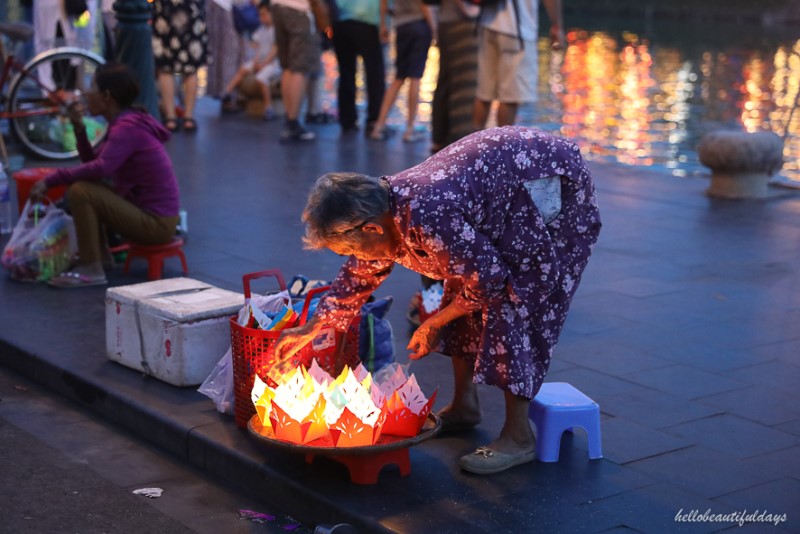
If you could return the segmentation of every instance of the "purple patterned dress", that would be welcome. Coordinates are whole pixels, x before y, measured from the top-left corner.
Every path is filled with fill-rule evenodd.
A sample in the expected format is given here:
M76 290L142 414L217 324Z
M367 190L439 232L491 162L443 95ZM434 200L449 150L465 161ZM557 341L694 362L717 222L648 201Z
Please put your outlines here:
M480 131L456 142L415 167L389 177L391 209L405 248L394 261L360 261L352 257L343 265L330 291L317 308L322 320L342 330L397 263L429 277L446 280L443 304L454 300L474 312L449 324L443 332L444 354L474 360L474 382L491 385L531 399L536 395L547 371L571 301L601 227L593 182L577 147L572 142L526 127L506 127ZM545 219L530 190L549 182L561 187L559 198L543 199L561 205Z

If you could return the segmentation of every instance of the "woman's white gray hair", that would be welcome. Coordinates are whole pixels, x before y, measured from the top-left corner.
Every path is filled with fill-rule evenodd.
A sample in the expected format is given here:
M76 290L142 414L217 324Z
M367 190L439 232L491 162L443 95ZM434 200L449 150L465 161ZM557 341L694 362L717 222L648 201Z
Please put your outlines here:
M303 212L302 219L306 226L304 241L306 248L313 249L326 248L329 243L358 243L358 233L352 231L366 223L377 219L389 210L389 186L387 182L378 178L356 173L339 172L324 174L316 181L309 194L306 206Z

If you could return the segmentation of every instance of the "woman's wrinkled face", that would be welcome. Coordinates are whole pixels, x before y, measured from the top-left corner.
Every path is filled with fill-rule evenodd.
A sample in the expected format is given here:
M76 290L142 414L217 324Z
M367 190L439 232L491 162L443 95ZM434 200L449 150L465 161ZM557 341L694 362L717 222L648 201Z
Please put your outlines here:
M346 233L356 232L355 236L347 236L350 238L331 242L328 248L336 254L344 256L353 256L358 259L367 261L380 260L394 260L396 256L396 246L387 232L378 224L369 222L352 229Z

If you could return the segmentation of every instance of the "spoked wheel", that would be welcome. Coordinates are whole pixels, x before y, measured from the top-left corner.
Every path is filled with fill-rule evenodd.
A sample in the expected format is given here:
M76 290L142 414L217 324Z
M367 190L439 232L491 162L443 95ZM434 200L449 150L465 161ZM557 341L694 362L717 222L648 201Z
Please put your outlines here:
M10 89L8 109L12 130L28 151L41 158L59 160L68 159L77 156L76 140L73 128L66 114L67 105L81 98L90 88L95 71L104 61L101 57L78 48L63 47L41 53L33 58L13 81ZM86 115L84 121L88 137L93 146L104 139L108 126L102 117Z

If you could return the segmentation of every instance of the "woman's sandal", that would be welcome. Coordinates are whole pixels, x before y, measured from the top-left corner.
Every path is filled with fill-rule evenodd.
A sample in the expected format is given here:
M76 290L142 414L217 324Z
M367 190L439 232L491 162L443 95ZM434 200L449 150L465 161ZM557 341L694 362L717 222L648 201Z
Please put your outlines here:
M196 132L198 128L197 123L193 118L189 117L183 119L183 130L188 133L192 133Z
M66 271L54 277L48 281L48 285L59 288L67 288L86 287L107 285L107 278L103 275L86 275L71 271Z
M165 119L163 123L165 128L169 131L173 133L178 131L180 127L177 119L175 118L167 118L169 119Z

